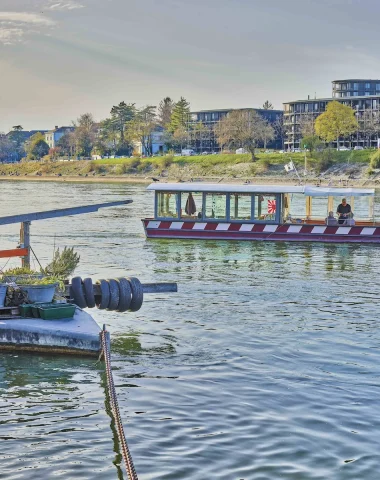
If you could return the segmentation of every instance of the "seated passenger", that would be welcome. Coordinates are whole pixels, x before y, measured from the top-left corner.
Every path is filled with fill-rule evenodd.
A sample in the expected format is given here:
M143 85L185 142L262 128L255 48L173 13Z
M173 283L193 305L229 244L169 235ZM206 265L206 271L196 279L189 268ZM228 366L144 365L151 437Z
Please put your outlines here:
M347 219L345 220L344 225L350 226L354 226L355 225L355 221L353 217L354 216L352 212L351 211L348 215Z
M328 216L325 220L326 225L330 226L334 226L338 224L338 220L334 217L334 213L331 211L330 211Z

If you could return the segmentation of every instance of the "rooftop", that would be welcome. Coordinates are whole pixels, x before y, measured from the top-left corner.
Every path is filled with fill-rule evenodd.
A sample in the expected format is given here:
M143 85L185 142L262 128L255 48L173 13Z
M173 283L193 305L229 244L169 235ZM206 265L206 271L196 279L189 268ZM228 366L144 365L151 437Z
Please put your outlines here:
M203 113L224 112L237 111L246 110L265 111L269 111L278 113L282 113L282 110L271 109L267 109L251 107L246 107L244 108L234 108L218 109L202 110L192 111L191 114L199 113Z
M372 98L380 99L380 93L377 95L353 96L345 97L338 97L318 98L310 99L298 100L286 102L284 102L284 105L288 104L297 103L303 103L307 102L312 103L322 101L348 101L364 99L374 99Z
M199 192L224 193L297 193L309 196L316 196L320 197L335 196L348 197L355 196L374 196L375 189L348 188L332 187L317 187L308 185L302 186L276 185L226 184L214 184L191 182L184 182L182 183L153 183L148 186L146 190L176 192Z

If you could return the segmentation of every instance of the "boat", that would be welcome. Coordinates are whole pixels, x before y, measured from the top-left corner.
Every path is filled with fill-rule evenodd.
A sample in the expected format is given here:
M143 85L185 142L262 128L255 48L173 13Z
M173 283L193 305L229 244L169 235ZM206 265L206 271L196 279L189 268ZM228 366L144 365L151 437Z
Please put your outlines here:
M154 192L154 217L142 219L147 238L225 240L276 241L373 244L380 243L380 223L375 221L374 212L375 189L310 186L305 186L200 183L191 182L175 183L157 183L148 186L146 190ZM342 224L332 225L327 220L330 211L335 213L343 198L347 199L354 215L354 220L346 221Z

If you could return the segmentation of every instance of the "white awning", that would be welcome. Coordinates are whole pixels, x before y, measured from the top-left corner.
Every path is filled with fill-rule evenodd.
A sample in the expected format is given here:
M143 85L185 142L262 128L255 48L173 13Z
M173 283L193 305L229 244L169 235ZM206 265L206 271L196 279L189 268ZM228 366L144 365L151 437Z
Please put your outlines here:
M322 197L335 196L344 198L345 197L374 196L375 190L373 189L348 188L330 187L325 187L305 186L304 192L305 196L318 197Z
M148 190L178 192L199 192L222 193L266 193L270 194L285 193L297 193L304 194L304 186L271 185L231 184L210 184L199 182L161 183L157 182L149 185L147 188Z

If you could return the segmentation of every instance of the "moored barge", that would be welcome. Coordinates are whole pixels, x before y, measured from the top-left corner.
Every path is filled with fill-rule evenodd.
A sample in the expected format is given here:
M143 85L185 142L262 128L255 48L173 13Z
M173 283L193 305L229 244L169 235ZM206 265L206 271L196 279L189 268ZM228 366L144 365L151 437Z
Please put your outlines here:
M380 243L380 224L374 220L374 189L308 186L211 184L190 182L188 183L156 183L149 185L147 189L154 192L154 217L142 219L147 238L224 240L287 241L346 243ZM353 218L338 218L337 209L343 198L347 199Z

